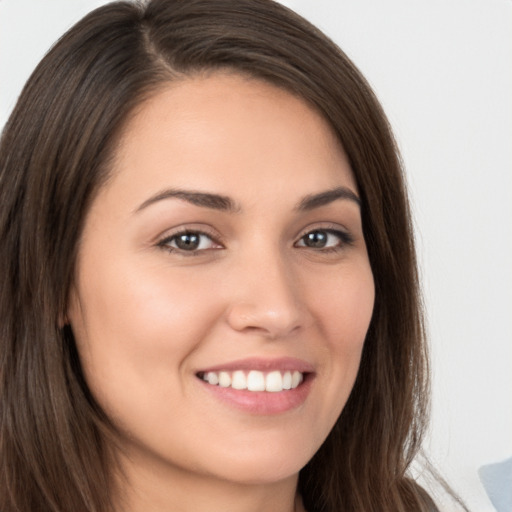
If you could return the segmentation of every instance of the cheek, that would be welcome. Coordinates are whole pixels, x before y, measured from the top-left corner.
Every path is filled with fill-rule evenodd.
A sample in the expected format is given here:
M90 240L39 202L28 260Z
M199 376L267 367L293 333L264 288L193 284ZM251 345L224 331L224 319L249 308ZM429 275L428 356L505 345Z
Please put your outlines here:
M201 278L191 278L190 274L171 271L162 266L144 267L135 263L120 265L102 272L99 268L93 279L82 280L81 292L82 302L87 308L85 312L91 327L98 331L97 336L107 332L112 339L126 337L126 341L131 340L149 348L150 340L159 340L167 346L173 340L185 339L201 327L206 328L208 311L215 309L215 296L208 288L200 286ZM148 335L159 333L156 339ZM199 318L204 320L201 324Z
M336 278L326 279L322 286L317 287L317 298L311 302L316 304L315 315L325 343L324 348L329 363L326 372L330 382L329 389L332 394L332 401L337 403L339 407L343 407L353 387L359 368L362 351L373 311L375 295L373 276L368 263L364 261L360 264L352 266L344 272L340 272Z
M95 272L82 272L89 278L80 280L80 301L74 298L70 316L87 382L96 397L112 395L107 401L117 400L120 395L135 396L152 386L164 390L171 385L179 385L178 376L186 370L187 357L196 348L208 333L217 315L217 305L214 292L200 285L200 281L166 269L119 262L115 268L95 267Z
M316 282L315 297L310 302L315 305L315 315L319 319L318 323L324 330L324 335L332 349L347 353L347 355L353 351L360 352L367 332L373 311L375 295L373 276L369 264L363 260L360 264L351 266L334 277L332 274L328 276L321 282Z

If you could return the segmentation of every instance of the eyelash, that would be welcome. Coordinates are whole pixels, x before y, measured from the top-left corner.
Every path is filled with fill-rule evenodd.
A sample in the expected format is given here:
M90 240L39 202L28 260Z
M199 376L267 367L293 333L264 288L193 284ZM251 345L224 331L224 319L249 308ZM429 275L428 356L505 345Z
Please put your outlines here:
M184 256L197 256L206 251L219 249L223 248L222 243L218 241L216 237L204 231L193 229L185 229L164 238L157 243L159 247L171 253L177 253ZM321 227L307 231L294 243L294 247L309 249L323 253L328 253L339 252L346 246L353 245L355 240L350 233L338 229ZM179 237L188 236L206 237L210 239L212 244L218 245L219 247L201 249L197 248L189 250L170 246L171 243L175 242ZM296 245L300 242L303 242L308 235L312 235L322 233L336 237L340 240L335 246L314 248L306 245ZM202 244L200 239L199 246Z
M217 239L218 237L204 231L196 229L183 229L183 230L166 237L159 241L157 245L163 249L171 253L177 253L186 256L194 256L199 255L205 251L210 250L214 250L217 248L203 249L196 248L191 250L187 250L177 247L173 247L169 245L181 237L186 236L191 236L206 237L211 240L212 243L222 248L222 244Z
M354 237L348 232L335 228L322 227L310 230L303 234L299 239L294 245L296 248L298 242L302 242L309 235L321 233L337 237L339 241L336 245L329 247L324 247L316 249L318 252L327 253L338 252L342 250L347 246L353 245L355 241ZM302 245L298 247L309 248L315 250L315 247L309 247L305 245Z

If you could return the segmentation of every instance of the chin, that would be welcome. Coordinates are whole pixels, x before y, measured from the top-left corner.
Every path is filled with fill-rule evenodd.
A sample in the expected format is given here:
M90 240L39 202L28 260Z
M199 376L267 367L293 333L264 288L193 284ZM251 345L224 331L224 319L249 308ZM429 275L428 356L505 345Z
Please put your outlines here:
M217 466L222 472L221 478L243 484L267 484L288 479L296 476L299 472L310 460L318 447L306 447L307 443L277 443L269 442L256 444L252 443L244 448L232 448L217 460L222 461Z

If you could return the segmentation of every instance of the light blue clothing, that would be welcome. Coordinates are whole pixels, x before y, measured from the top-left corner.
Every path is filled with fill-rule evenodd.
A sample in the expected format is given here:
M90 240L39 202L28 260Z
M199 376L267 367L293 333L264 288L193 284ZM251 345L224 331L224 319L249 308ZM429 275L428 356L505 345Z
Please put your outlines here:
M512 457L502 462L482 466L478 471L479 476L492 503L498 512L512 512Z

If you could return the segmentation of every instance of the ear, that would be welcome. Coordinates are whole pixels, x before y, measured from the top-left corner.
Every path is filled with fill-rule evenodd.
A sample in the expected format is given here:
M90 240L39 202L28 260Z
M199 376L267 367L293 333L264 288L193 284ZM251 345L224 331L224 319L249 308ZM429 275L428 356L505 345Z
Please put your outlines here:
M63 329L65 326L70 325L70 316L71 318L70 310L72 306L73 301L76 300L76 293L74 285L72 284L68 293L65 304L61 307L57 317L57 325L59 329Z
M59 329L63 329L66 326L70 324L67 314L68 313L61 312L63 313L59 313L57 320L57 325Z

